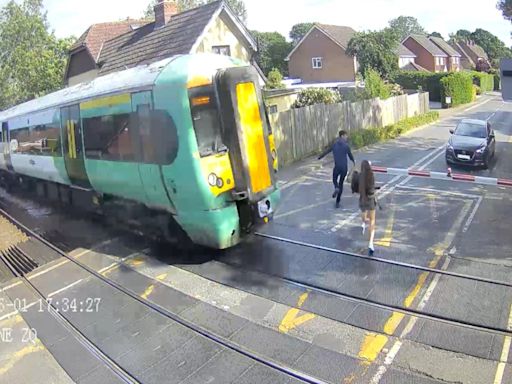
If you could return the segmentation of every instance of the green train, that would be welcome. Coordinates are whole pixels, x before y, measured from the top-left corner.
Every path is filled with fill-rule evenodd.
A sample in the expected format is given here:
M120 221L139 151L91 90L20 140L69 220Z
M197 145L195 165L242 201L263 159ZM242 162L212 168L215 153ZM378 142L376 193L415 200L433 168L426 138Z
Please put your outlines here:
M210 54L174 56L158 62L129 69L61 90L1 112L0 174L6 185L21 185L49 198L118 217L124 221L171 241L191 240L194 244L217 249L226 249L239 243L247 231L271 219L280 199L276 178L278 163L275 145L257 74L252 66L230 57Z

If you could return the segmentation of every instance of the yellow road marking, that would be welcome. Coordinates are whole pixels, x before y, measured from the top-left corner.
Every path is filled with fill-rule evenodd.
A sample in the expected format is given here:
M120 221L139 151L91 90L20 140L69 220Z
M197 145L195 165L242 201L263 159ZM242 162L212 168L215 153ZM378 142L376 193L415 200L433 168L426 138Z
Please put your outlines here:
M512 342L512 337L508 336L505 336L503 346L499 364L498 362L497 370L495 375L494 384L501 384L503 379L504 372L510 351L511 346ZM508 323L508 330L512 330L512 304L510 308L510 313Z
M155 286L153 284L149 286L141 296L142 298L147 299L148 299L149 295L154 291Z
M279 326L279 332L286 333L295 328L316 317L316 315L309 313L307 313L301 316L298 316L300 309L296 308L291 308L286 314ZM302 307L308 296L307 292L300 296L298 303L298 308Z
M395 208L393 208L390 215L385 232L384 237L376 242L375 244L381 246L385 247L389 247L391 246L393 231L394 222L395 214Z
M31 345L27 346L20 350L14 353L7 363L4 366L0 367L0 376L4 374L14 367L16 364L26 356L33 353L46 350L43 344L38 341L38 345Z
M156 279L160 281L162 281L166 279L168 275L167 273L163 273L163 274L157 276Z
M435 255L429 264L429 268L435 268L438 264L444 254L453 241L457 233L458 229L462 226L464 218L469 211L471 203L469 201L462 210L443 240L430 249ZM368 334L363 341L359 354L360 357L365 356L369 362L373 362L385 345L384 338L388 338L382 334L382 338L377 341L374 334ZM404 307L408 308L412 305L425 283L430 273L425 271L418 278L417 282L404 301ZM384 325L384 332L388 335L393 335L405 316L402 312L394 312Z
M141 265L145 263L145 256L139 256L137 257L132 259L128 261L127 262L128 265L134 267L140 266Z
M325 201L324 199L324 201L317 203L312 204L298 209L293 210L277 215L274 216L275 219L279 219L285 217L304 211L324 205L329 203L331 201Z

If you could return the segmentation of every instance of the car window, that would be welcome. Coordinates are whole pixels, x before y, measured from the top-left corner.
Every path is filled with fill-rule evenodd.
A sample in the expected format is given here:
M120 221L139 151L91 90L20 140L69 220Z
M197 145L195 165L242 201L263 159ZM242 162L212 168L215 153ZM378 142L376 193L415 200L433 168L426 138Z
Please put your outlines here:
M486 126L477 124L462 122L457 126L457 127L455 134L460 136L464 136L480 138L486 138L487 136L487 130Z

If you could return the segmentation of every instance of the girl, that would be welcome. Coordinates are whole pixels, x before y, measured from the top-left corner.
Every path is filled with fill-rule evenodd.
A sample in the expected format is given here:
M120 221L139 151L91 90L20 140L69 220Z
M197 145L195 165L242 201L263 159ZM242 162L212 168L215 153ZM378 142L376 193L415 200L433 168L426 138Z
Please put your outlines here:
M376 208L375 187L375 178L369 161L365 160L361 164L361 172L359 176L359 195L360 193L359 206L362 212L363 230L363 235L366 227L366 223L369 223L370 240L369 241L369 248L368 252L369 256L373 256L374 252L374 244L373 244L375 232L375 223L376 217L375 212Z

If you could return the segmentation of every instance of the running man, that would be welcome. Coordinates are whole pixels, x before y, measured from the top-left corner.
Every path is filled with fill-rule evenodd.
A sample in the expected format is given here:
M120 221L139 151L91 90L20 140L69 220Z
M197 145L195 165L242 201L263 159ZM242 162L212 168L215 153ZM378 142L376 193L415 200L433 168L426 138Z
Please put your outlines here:
M334 190L332 198L336 198L336 208L339 208L341 196L343 192L343 184L347 175L348 167L347 155L355 167L355 160L348 143L348 136L346 131L342 130L339 133L339 137L333 145L325 150L318 158L320 160L332 151L334 159L333 178Z

